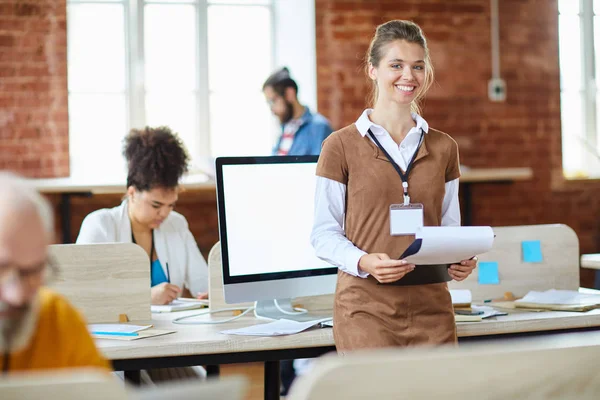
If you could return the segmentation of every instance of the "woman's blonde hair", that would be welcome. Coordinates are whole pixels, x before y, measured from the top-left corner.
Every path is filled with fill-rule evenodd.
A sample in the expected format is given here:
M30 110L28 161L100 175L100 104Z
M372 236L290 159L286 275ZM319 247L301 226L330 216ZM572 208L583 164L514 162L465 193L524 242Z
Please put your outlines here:
M384 54L384 47L390 43L399 40L405 40L406 42L420 45L423 49L425 53L425 78L423 86L420 88L415 98L411 104L411 112L420 113L420 108L419 103L433 83L434 79L434 74L426 39L424 34L420 27L412 21L398 20L392 20L378 26L369 46L366 56L366 67L367 73L370 65L378 67ZM378 95L377 82L373 81L373 85L369 100L370 105L374 105Z

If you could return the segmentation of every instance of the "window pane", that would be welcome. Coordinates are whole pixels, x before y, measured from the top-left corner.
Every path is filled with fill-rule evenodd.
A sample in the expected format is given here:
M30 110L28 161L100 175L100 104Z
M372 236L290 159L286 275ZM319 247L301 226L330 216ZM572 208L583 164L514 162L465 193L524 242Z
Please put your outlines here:
M263 97L262 92L236 94L235 104L232 104L232 97L230 92L212 93L210 97L211 147L211 152L213 156L271 155L271 151L274 144L273 133L276 127L273 119Z
M188 4L194 4L198 2L198 0L145 0L146 3L168 3L179 4L183 3Z
M126 109L126 98L124 94L69 94L69 131L71 175L75 177L81 176L91 180L117 176L123 176L126 166L122 154L122 142L127 130Z
M583 148L585 134L583 124L583 109L582 104L583 96L582 92L572 91L561 93L561 110L562 142L563 168L564 173L568 176L575 176L584 172L583 157L584 153Z
M233 5L270 5L272 2L272 0L208 0L209 5L210 4Z
M208 6L208 40L209 84L211 91L233 90L232 93L237 93L249 90L254 91L261 90L263 82L271 73L272 63L271 18L269 7Z
M211 91L210 104L211 151L213 156L260 155L270 155L274 140L276 126L262 94L262 84L272 71L272 51L271 12L268 7L220 6L209 6L208 12L209 86Z
M119 4L73 4L68 6L68 82L70 91L87 92L93 91L106 92L121 92L125 90L126 78L124 7Z
M178 90L191 91L197 88L196 40L197 33L196 26L196 7L192 5L146 5L145 9L144 28L146 87L148 91L165 90Z
M559 0L558 3L558 9L560 14L567 15L575 15L579 13L580 9L580 7L579 0Z
M98 3L102 2L107 3L124 3L129 0L93 0L94 3ZM67 3L71 3L69 4L76 3L81 3L90 2L90 0L67 0Z
M570 91L582 89L582 64L581 39L581 31L580 27L581 21L579 16L561 16L559 18L559 47L560 69L561 88Z
M189 92L185 93L169 92L171 93L159 92L161 93L153 92L147 94L146 99L146 114L147 125L152 126L160 126L165 125L170 127L174 132L178 133L180 137L184 142L189 153L194 158L199 152L199 136L197 119L198 111L197 94Z

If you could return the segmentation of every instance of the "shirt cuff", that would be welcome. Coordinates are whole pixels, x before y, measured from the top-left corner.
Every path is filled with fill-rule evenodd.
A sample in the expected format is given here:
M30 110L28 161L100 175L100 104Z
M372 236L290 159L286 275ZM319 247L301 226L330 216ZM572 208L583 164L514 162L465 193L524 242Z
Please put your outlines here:
M367 278L370 274L363 271L359 268L359 261L361 257L367 253L357 248L351 248L353 249L348 249L345 258L345 265L348 272L355 276L362 278Z

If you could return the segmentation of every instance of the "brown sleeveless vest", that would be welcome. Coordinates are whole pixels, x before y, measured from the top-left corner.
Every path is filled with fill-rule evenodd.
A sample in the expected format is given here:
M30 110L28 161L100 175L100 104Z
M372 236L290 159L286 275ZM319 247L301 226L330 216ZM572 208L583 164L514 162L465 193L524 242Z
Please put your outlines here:
M339 270L334 307L334 335L336 346L339 351L367 348L452 343L456 343L456 329L450 295L446 283L408 286L380 285L373 276L365 279L350 275ZM392 165L380 149L366 136L361 136L354 123L330 135L324 142L317 169L317 175L340 182L347 185L345 225L346 237L358 248L368 253L386 253L392 258L398 258L413 240L414 236L390 236L389 205L403 202L402 182ZM441 225L442 207L446 183L460 176L457 144L449 135L430 128L420 148L408 179L411 202L424 204L424 226L437 226Z

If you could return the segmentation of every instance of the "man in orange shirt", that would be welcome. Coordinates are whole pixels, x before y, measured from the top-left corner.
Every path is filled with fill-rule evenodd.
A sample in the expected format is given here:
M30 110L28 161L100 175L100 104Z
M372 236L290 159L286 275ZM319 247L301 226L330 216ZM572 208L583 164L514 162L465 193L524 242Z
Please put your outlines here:
M0 172L0 363L3 373L27 370L37 370L73 367L98 367L109 370L109 364L98 351L79 312L63 297L42 286L52 273L48 258L48 246L52 241L54 228L52 209L46 200L25 180L6 172Z

